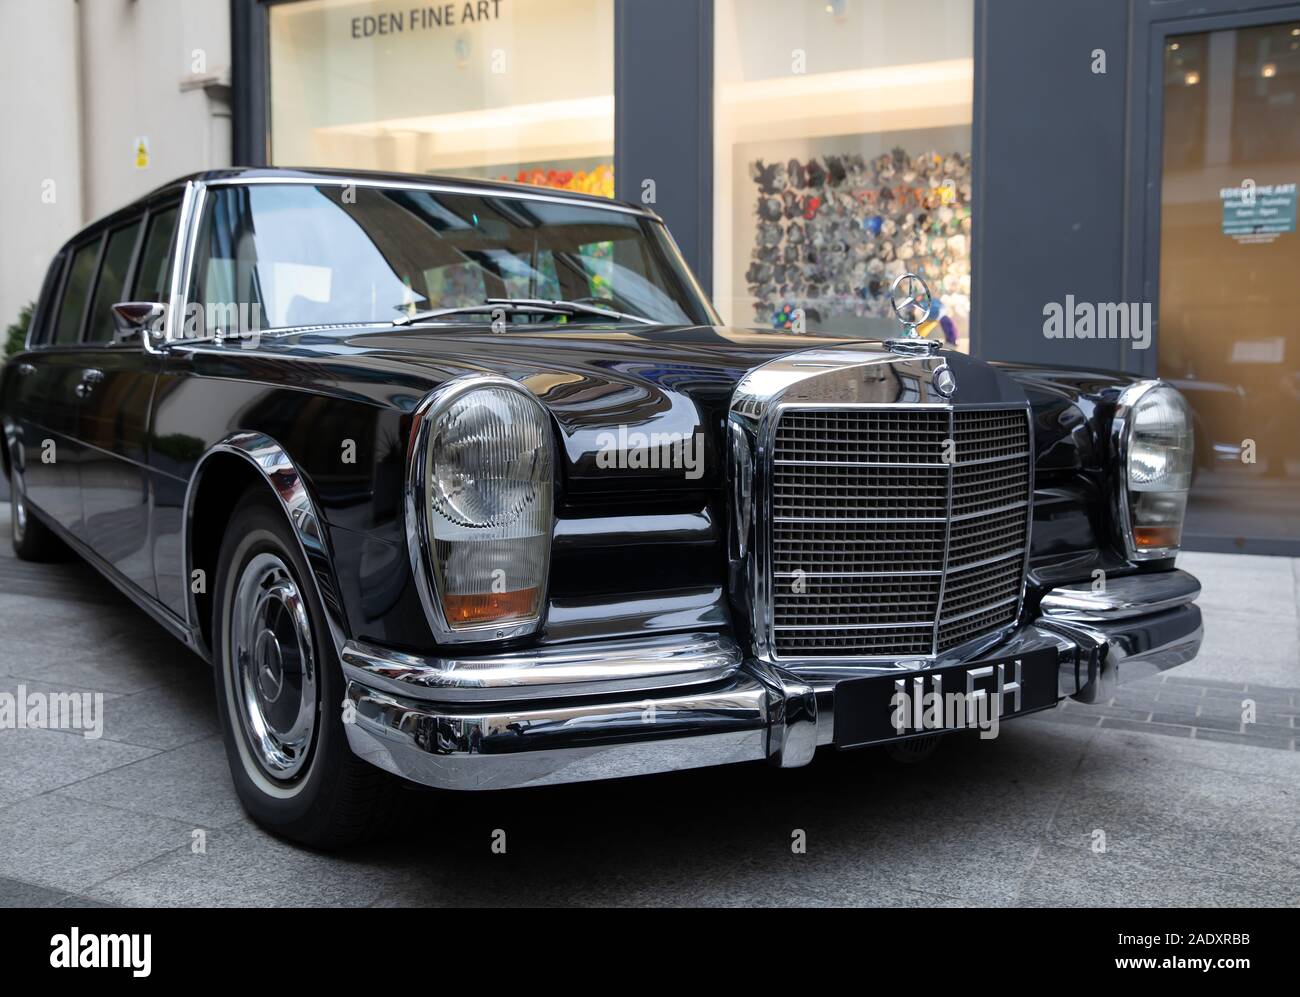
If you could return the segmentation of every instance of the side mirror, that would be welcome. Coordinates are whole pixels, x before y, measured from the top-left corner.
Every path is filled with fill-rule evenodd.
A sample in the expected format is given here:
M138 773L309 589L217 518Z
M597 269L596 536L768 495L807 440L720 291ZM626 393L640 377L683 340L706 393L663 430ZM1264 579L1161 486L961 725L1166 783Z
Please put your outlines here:
M114 343L128 343L143 340L147 337L151 343L161 341L166 310L165 304L151 302L122 302L112 305L113 318L115 329Z

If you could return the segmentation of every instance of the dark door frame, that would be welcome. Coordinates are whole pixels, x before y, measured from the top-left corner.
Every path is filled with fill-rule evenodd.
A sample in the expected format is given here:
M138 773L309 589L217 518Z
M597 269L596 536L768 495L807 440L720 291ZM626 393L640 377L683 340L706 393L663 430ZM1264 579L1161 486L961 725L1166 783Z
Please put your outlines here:
M1124 369L1149 377L1157 376L1160 327L1159 304L1160 237L1163 148L1163 55L1168 36L1258 26L1300 19L1300 3L1283 3L1245 10L1228 0L1147 0L1135 7L1130 44L1128 162L1125 190L1125 214L1130 218L1125 247L1124 300L1151 302L1154 329L1149 349L1134 351L1127 340L1123 342ZM1202 551L1300 556L1300 540L1272 539L1222 535L1185 535L1183 548Z

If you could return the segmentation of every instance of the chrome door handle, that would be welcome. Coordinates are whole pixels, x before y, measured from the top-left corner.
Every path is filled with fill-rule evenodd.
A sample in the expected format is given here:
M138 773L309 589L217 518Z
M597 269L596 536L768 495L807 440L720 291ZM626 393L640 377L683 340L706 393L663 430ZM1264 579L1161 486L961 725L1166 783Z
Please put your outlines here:
M17 370L19 375L24 377L32 375L36 372L36 368L32 363L24 362L18 365Z
M103 372L97 369L86 369L83 373L83 377L81 381L74 390L74 392L78 398L83 400L89 397L93 390L95 385L99 383L103 380Z

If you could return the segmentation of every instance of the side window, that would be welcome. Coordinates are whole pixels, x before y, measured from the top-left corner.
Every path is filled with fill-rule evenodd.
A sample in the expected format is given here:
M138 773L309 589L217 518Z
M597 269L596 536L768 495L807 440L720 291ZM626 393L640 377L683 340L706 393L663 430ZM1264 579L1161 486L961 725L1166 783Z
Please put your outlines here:
M86 341L96 343L107 343L113 339L114 327L112 305L124 300L128 272L142 223L138 220L116 229L109 234L95 289Z
M65 283L55 330L54 343L58 345L74 344L78 342L82 318L94 274L97 257L102 239L96 239L75 250Z
M174 205L159 211L155 211L150 217L143 251L131 300L167 303L170 287L170 266L179 206Z
M226 187L210 191L202 220L193 267L189 304L199 306L203 324L202 330L191 330L187 311L185 335L236 335L239 330L238 305L260 304L257 276L257 254L249 202L249 191L241 187Z
M56 296L67 257L61 253L54 258L47 272L29 330L30 334L30 343L34 347L48 343L50 337L51 319L57 308Z

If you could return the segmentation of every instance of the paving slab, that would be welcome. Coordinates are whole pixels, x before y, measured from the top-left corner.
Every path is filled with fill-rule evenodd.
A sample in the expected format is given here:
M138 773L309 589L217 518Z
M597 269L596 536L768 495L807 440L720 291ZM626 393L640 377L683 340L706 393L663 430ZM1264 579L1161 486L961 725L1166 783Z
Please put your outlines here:
M189 846L191 828L179 822L146 816L50 793L0 808L0 876L89 897L95 884L178 848Z

